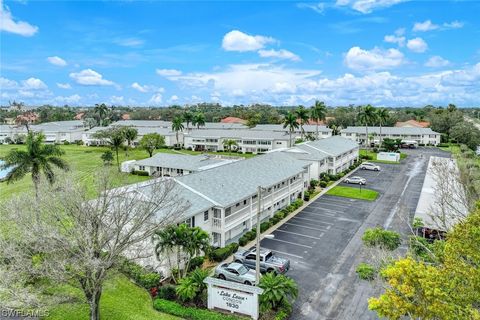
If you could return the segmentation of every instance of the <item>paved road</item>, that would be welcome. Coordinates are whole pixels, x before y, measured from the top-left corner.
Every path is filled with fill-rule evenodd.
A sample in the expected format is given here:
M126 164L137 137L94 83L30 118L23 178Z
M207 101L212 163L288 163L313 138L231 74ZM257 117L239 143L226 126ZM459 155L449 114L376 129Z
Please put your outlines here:
M448 156L448 154L433 148L423 148L407 151L410 156L399 165L381 164L382 172L360 171L354 173L367 179L367 187L378 191L380 195L376 201L370 202L325 195L319 198L274 232L275 238L262 240L262 246L273 250L286 257L290 258L292 267L288 274L296 280L299 286L299 296L294 307L292 319L376 319L375 313L368 310L367 299L378 293L369 283L359 280L355 273L356 266L363 261L368 261L367 253L362 246L361 237L366 228L382 226L408 235L408 227L400 213L407 210L411 220L415 210L422 186L428 159L431 155Z

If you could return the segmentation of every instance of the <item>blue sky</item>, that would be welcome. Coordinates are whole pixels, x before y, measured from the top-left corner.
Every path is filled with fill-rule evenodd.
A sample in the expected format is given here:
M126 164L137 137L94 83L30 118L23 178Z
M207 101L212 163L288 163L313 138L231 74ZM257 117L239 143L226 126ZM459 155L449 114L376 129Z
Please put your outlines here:
M195 2L121 1L0 1L0 103L15 100L37 105L47 103L58 105L91 105L102 102L119 105L158 106L201 102L240 103L269 103L275 105L311 105L316 98L332 106L369 103L380 106L422 106L426 104L445 105L451 102L463 107L480 106L480 1L341 0L329 2L266 1L262 2L232 1Z

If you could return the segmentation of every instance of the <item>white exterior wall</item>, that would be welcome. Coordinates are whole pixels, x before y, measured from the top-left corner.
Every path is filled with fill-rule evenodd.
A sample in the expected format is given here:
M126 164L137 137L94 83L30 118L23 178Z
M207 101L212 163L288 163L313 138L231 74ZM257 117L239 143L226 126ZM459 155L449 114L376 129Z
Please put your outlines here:
M288 147L288 138L285 140L255 139L251 139L225 138L207 138L199 137L185 136L185 143L184 147L187 149L194 149L199 146L205 150L212 151L225 151L223 143L227 140L233 140L237 141L238 146L233 146L243 153L250 152L255 154L270 151L274 149L284 148ZM260 141L264 142L268 141L271 144L259 144Z
M158 176L167 176L172 177L186 175L192 173L191 171L181 169L179 170L175 168L170 168L158 166L148 166L135 164L134 166L134 170L139 171L145 171L149 173L149 175L156 174L158 174Z
M385 138L411 140L416 141L420 144L431 145L436 145L440 144L440 140L441 136L440 134L427 134L421 135L399 134L386 134L382 132L381 138ZM365 134L350 133L342 132L341 135L343 137L363 144L366 138ZM374 136L374 140L379 140L380 136L379 134Z

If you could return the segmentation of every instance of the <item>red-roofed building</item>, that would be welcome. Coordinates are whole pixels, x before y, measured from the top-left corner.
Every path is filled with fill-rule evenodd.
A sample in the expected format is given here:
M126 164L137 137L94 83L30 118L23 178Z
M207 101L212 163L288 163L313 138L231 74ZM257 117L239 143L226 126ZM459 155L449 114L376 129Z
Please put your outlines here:
M221 123L234 123L245 124L247 121L243 119L235 117L227 117L223 119L222 118Z
M85 114L85 112L81 112L77 114L76 114L74 118L74 120L82 120Z
M125 114L124 114L121 116L122 120L130 120L131 118L129 114L127 113Z
M397 122L395 125L395 127L413 127L422 128L426 128L430 126L430 122L423 121L409 120L408 121L402 122Z
M329 120L334 119L336 118L332 117L326 117L326 119L324 122L323 120L319 121L318 120L318 125L326 125ZM317 121L313 120L314 119L309 119L307 124L312 125L316 125L317 123Z

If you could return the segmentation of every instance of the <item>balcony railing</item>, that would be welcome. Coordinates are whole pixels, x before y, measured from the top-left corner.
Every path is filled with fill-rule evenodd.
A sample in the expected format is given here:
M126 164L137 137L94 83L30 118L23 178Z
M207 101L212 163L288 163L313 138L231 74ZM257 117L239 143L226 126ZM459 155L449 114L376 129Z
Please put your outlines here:
M220 218L212 218L212 229L221 230L222 228L222 219Z

